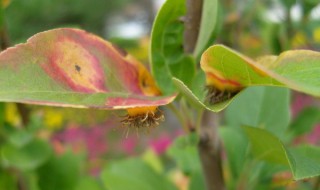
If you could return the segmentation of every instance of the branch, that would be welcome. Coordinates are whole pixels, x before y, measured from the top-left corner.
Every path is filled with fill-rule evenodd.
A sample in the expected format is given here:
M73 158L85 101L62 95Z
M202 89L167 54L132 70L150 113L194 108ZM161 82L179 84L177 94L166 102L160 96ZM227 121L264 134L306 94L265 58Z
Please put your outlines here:
M187 53L193 53L197 40L200 26L202 9L203 0L186 0L187 5L186 3L187 12L184 19L185 23L184 38L184 51Z
M218 115L217 115L206 110L203 115L202 122L200 129L200 141L198 145L199 153L205 179L207 190L224 190L225 187L222 170L221 149L221 145L217 133L217 123ZM197 40L199 31L202 11L203 0L187 0L187 14L185 17L184 45L184 53L193 53Z
M204 173L205 178L206 186L208 190L224 190L225 188L222 169L221 148L221 144L218 135L217 131L218 125L219 115L208 111L205 111L201 127L200 136L200 141L198 145L201 162Z

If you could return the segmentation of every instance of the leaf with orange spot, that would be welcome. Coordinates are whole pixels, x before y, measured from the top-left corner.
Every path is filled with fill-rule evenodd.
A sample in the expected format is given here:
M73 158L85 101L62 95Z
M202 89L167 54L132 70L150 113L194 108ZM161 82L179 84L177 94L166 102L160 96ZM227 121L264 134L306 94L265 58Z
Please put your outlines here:
M255 61L231 49L221 45L215 45L206 50L202 56L201 63L201 68L205 71L208 85L212 85L221 90L237 91L242 88L250 86L277 86L289 88L315 96L320 96L320 53L318 52L307 50L296 50L286 51L277 56L266 56Z
M4 51L0 55L0 101L9 102L16 102L45 105L71 107L113 109L123 109L137 107L166 105L172 101L176 96L162 96L152 77L145 67L141 63L112 44L96 36L77 29L61 28L40 33L33 36L26 43L17 45Z
M255 60L247 57L229 48L222 45L214 45L209 48L202 54L201 63L201 67L206 76L206 85L209 86L209 96L210 94L210 90L219 98L226 96L225 99L209 104L206 99L196 96L182 81L175 79L174 81L179 90L192 102L196 105L203 107L215 112L221 111L230 104L238 92L247 87L254 86L272 86L285 87L315 96L320 96L320 53L318 52L307 50L293 50L284 52L278 56L265 56ZM214 96L209 97L216 100Z

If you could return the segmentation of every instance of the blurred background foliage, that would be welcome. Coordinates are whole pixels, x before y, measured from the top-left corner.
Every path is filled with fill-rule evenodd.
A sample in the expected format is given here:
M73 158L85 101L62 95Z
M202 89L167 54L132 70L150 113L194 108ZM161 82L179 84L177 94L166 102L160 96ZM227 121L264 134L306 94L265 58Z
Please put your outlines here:
M158 189L172 189L187 190L204 189L203 178L197 152L197 137L192 134L187 135L179 126L177 119L165 107L166 122L147 135L141 133L138 138L134 131L127 138L115 117L125 114L121 112L112 113L101 110L89 110L32 106L28 106L29 121L24 123L19 105L12 103L0 103L0 190L114 190L137 189L141 190ZM243 94L227 109L222 120L220 133L225 148L223 165L225 178L229 189L310 189L320 179L310 179L300 182L290 181L291 174L285 169L262 162L254 162L247 157L247 140L240 128L240 124L265 124L281 134L281 139L291 146L300 143L320 145L320 127L319 100L299 93L291 93L289 98L288 92L272 88L254 88ZM148 58L149 35L155 15L163 0L54 0L12 0L7 7L8 1L4 1L4 26L10 44L20 43L36 33L58 27L77 27L96 34L119 45L147 64ZM238 50L252 57L268 54L276 54L287 49L305 49L320 50L320 6L318 1L306 0L295 1L287 0L225 0L220 2L221 14L219 31L215 43L222 43ZM258 122L254 123L251 118L260 110L266 110ZM256 98L266 94L278 94L278 96L261 101ZM275 112L283 116L275 120L271 115ZM277 104L282 105L276 110L267 106ZM255 105L248 109L247 105ZM248 166L251 173L246 172Z

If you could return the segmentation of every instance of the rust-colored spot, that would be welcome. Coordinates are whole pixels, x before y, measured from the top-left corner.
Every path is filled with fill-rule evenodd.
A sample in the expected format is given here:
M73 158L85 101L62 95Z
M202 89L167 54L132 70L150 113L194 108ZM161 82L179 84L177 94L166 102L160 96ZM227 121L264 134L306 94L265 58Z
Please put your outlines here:
M206 73L207 79L207 84L211 86L213 86L221 91L226 91L224 90L233 91L237 91L242 88L242 85L237 81L231 79L221 78L214 74L215 73L208 72Z
M79 43L71 39L66 38L62 38L56 43L54 48L51 53L50 59L50 63L43 66L46 72L55 79L65 84L74 90L84 92L98 92L107 91L104 83L105 81L103 70L98 60L90 51L85 48Z

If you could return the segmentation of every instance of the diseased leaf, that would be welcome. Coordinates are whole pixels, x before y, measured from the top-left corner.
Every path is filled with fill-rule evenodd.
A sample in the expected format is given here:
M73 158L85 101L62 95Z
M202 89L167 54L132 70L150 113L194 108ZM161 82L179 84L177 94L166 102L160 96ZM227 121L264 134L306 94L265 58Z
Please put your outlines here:
M155 20L152 31L151 38L150 63L151 61L152 72L155 79L160 88L166 95L171 94L176 91L175 87L172 82L172 77L178 78L188 85L191 84L191 81L195 72L195 66L194 61L192 57L184 54L183 45L183 37L184 25L182 19L186 11L185 0L167 0L161 8Z
M253 60L233 50L222 45L214 45L205 51L201 59L201 68L205 71L206 75L207 84L213 86L221 91L238 91L249 86L277 86L286 87L312 95L316 96L320 96L320 82L319 78L320 72L320 53L308 50L293 50L284 52L277 57L275 56L269 56L263 57L256 61Z
M171 102L175 96L160 96L161 93L155 84L152 77L144 66L132 57L110 43L98 37L77 29L64 28L47 31L37 34L31 38L25 43L6 50L0 54L0 101L13 102L70 107L113 109L119 109L136 107L165 105Z
M273 163L281 164L286 166L290 169L294 179L298 180L318 176L320 175L320 148L312 146L302 146L295 148L287 149L283 144L278 138L271 133L266 130L258 128L252 127L243 127L248 137L251 142L251 150L255 158Z

